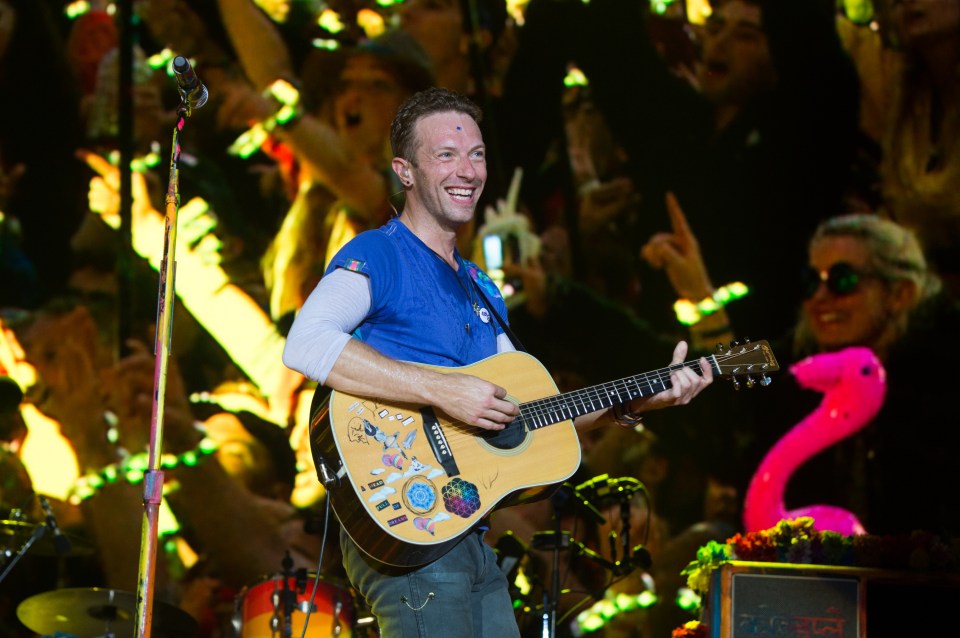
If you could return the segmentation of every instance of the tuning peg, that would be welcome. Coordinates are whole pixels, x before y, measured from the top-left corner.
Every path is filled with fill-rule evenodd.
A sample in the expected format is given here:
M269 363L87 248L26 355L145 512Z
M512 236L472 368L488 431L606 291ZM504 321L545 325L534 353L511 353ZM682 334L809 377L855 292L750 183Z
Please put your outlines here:
M750 343L750 338L745 336L742 341L744 344L749 343Z
M738 377L733 377L732 379L732 383L735 390L739 390L740 388L740 382Z
M752 389L755 385L755 381L753 377L751 376L747 376L746 381L746 386L748 389Z
M731 341L729 346L730 348L734 348L740 345L740 343L738 340L735 340Z
M761 386L765 387L770 385L772 381L772 380L769 375L766 375L766 374L761 377L760 382Z
M719 354L724 352L726 348L725 344L721 343L717 343L715 347L716 352Z

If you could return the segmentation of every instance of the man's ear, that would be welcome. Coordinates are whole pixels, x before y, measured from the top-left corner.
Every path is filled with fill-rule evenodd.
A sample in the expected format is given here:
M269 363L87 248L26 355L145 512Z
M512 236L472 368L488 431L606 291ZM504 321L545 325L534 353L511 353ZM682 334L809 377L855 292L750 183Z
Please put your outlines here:
M412 183L412 176L409 167L409 162L403 158L395 157L392 161L392 168L397 175L404 186L410 186Z

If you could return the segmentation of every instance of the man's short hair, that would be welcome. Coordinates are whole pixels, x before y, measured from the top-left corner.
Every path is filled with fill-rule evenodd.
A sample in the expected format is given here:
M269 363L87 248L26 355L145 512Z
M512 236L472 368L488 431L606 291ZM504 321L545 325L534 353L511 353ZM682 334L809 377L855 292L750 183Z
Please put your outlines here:
M415 164L415 157L419 141L415 139L415 130L417 122L426 117L437 113L454 112L466 114L479 124L482 118L481 109L467 97L447 89L433 87L415 94L402 104L391 126L390 136L391 146L394 156L408 160Z

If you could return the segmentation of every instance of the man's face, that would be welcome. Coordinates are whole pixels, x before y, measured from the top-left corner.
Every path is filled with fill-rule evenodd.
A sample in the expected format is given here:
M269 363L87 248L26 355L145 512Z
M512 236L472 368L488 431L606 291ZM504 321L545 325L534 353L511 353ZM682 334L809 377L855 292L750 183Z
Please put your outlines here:
M879 278L870 265L868 250L862 241L855 237L825 237L812 245L810 251L810 265L817 271L827 271L837 263L846 263L859 273L858 282L854 289L847 294L838 294L831 291L826 283L821 282L814 293L803 304L803 310L807 317L818 345L825 350L835 350L845 347L859 345L869 347L877 343L891 324L893 297L890 284Z
M894 3L893 16L896 30L904 45L911 46L930 39L956 39L960 30L960 0L899 0Z
M435 67L443 66L451 59L465 55L467 40L463 32L463 17L458 0L407 0L402 6L400 28L413 37L428 55Z
M415 126L416 162L407 162L411 187L407 193L407 207L428 212L442 227L455 229L472 218L487 176L484 143L477 123L467 114L449 111L430 115L419 120Z
M385 70L372 55L355 55L348 60L340 76L340 87L334 99L334 113L336 128L348 142L353 150L364 157L378 159L383 155L388 141L392 119L405 97L405 92L390 73Z
M699 82L703 94L714 104L742 106L759 94L771 89L775 82L775 72L768 48L767 38L761 27L761 11L758 6L738 0L726 0L709 18L704 35L701 65L699 71Z

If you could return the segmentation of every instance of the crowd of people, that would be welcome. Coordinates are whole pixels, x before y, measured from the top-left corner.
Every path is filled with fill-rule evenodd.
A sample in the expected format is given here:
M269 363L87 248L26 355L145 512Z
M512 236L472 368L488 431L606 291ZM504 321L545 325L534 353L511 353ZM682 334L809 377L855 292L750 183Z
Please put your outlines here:
M543 635L543 614L554 610L559 634L574 632L577 614L611 593L655 592L660 602L609 621L603 635L659 637L692 616L675 603L681 570L701 544L743 531L743 498L767 451L820 402L789 373L793 362L854 346L870 348L886 371L886 395L880 412L861 431L810 457L787 482L786 505L830 504L852 512L868 532L960 535L960 503L951 485L951 377L938 369L957 359L952 329L960 320L960 0L621 2L614 0L406 0L402 1L144 0L127 13L106 0L95 0L82 12L63 0L0 0L0 220L0 528L7 570L0 579L0 637L45 634L16 618L23 601L65 588L137 591L141 558L145 465L159 411L165 482L155 587L159 620L173 608L190 615L203 638L258 637L258 604L279 586L320 574L325 605L314 621L385 635L451 635L450 616L470 635ZM513 349L539 359L559 393L574 391L691 359L704 374L682 367L669 392L576 420L582 463L552 497L494 511L444 558L403 576L370 562L332 512L315 456L315 400L325 389L433 406L468 426L497 431L518 417L510 387L397 362L463 367ZM735 393L701 356L745 338L768 340L781 366L770 387ZM522 548L520 580L483 571L468 601L433 600L459 570L506 560L515 544ZM174 56L185 56L209 92L209 102L185 114L171 65ZM159 333L157 280L175 255L175 315L169 335ZM26 542L48 506L72 545ZM171 144L178 139L176 242L169 242ZM558 562L542 537L560 527L575 539ZM645 560L629 561L621 536L643 544ZM157 358L170 353L159 398ZM77 623L87 612L76 607L54 611ZM619 500L603 487L638 484ZM118 167L132 153L131 172Z

